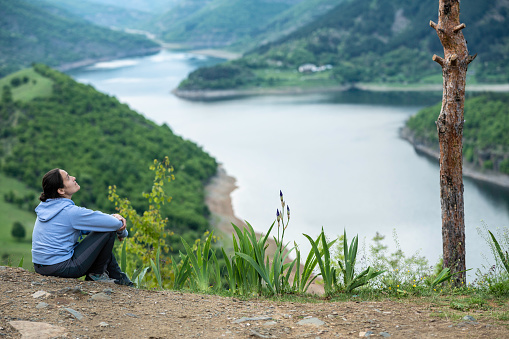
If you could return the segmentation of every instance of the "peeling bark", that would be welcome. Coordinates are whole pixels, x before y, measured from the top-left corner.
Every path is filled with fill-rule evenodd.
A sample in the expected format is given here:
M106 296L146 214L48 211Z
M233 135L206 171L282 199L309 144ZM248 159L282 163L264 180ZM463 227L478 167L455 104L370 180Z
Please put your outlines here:
M430 22L430 26L436 31L444 49L444 58L434 55L433 59L442 67L443 77L443 94L441 111L436 122L440 147L440 189L442 224L443 254L444 266L450 268L452 273L466 270L465 253L465 234L462 165L462 142L464 119L465 84L468 65L476 56L469 56L465 38L462 31L466 26L459 21L460 7L460 0L439 0L439 12L438 23ZM454 275L453 282L457 287L465 282L465 272Z

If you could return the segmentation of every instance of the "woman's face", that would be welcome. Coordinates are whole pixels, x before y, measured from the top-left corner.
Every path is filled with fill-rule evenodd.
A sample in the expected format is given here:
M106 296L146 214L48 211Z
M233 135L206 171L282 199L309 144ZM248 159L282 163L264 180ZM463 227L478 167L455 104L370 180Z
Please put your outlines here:
M71 176L64 170L60 169L60 173L62 177L64 185L64 187L59 189L59 193L62 197L66 198L71 199L72 195L78 191L79 191L80 187L78 183L76 182L76 178L72 176Z

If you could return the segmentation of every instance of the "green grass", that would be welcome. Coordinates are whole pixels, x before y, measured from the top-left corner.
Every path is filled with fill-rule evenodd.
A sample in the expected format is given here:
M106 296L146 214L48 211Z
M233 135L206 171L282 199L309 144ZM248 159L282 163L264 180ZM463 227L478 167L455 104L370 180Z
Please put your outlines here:
M19 195L24 195L32 192L36 194L39 193L29 189L22 183L14 179L5 176L4 174L0 173L0 264L7 264L9 260L11 265L16 266L21 258L24 257L24 262L23 267L28 269L32 267L31 260L31 236L35 220L35 213L24 209L20 209L17 205L5 202L4 198L4 194L12 190ZM11 232L12 226L15 221L21 222L25 228L26 232L26 236L24 240L20 242L11 236Z
M272 68L268 69L254 70L255 75L263 81L261 87L273 88L292 87L308 88L309 87L322 87L337 86L339 85L337 81L331 78L332 71L327 71L312 73L300 73L296 70L290 69L275 69Z
M11 74L5 77L0 79L0 89L6 85L10 85L14 101L19 100L23 102L26 102L39 97L49 97L52 93L53 81L35 72L33 68L27 68ZM21 79L21 85L14 87L11 82L15 78ZM25 83L22 81L25 77L29 80ZM0 98L1 96L1 90L0 92Z

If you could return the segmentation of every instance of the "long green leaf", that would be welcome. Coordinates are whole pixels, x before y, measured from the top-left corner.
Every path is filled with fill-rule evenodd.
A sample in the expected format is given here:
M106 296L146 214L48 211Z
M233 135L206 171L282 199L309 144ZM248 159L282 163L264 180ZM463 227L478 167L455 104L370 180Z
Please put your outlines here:
M269 278L264 269L260 267L260 265L251 257L243 253L237 252L235 254L241 257L249 262L256 270L260 275L264 281L265 281L267 286L273 294L276 294L276 291Z
M491 232L492 231L488 231L493 241L498 254L508 274L509 272L509 255L506 256L503 252L498 242L495 237Z

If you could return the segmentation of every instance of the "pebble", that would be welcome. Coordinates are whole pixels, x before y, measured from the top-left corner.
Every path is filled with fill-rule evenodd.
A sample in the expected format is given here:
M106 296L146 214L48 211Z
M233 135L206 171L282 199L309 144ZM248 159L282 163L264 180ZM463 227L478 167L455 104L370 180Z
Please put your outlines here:
M102 291L102 292L108 295L112 294L113 293L113 289L109 288L107 288Z
M101 327L107 327L110 325L108 323L104 322L100 322L99 325Z
M103 292L101 292L92 296L91 299L95 301L107 301L112 300L112 297Z
M326 323L322 321L317 318L313 317L311 318L307 318L302 320L297 323L299 325L310 325L321 326L325 324Z
M40 302L37 306L36 304L36 308L39 309L47 308L50 305L45 302Z
M359 337L369 337L373 334L375 333L372 331L368 331L366 332L361 332L359 333Z
M32 295L33 298L37 298L46 297L50 295L48 292L41 290L39 291L38 291L33 294Z
M387 332L380 332L379 335L383 337L387 337L385 338L392 336Z
M84 318L82 314L79 312L70 308L64 308L62 309L68 312L72 314L70 315L73 315L76 319L81 320Z
M233 323L240 323L248 321L253 321L268 320L272 320L272 318L270 317L243 317L239 319L233 321Z

